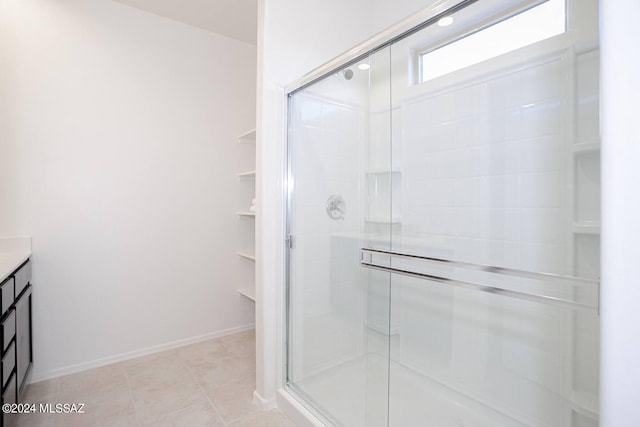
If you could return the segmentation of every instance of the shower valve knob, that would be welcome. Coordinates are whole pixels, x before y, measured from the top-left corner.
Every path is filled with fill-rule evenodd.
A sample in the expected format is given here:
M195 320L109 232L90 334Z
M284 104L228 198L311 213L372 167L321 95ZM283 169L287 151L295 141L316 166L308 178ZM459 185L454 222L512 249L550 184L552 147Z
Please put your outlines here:
M326 210L327 214L331 219L335 220L339 220L344 219L346 212L346 207L344 199L338 195L331 195L327 201L326 206Z

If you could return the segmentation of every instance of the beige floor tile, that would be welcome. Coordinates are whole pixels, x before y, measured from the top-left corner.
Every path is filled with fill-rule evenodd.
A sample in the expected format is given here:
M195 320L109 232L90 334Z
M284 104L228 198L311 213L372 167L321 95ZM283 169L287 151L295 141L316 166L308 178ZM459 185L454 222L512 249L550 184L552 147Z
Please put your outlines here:
M256 352L253 343L242 343L227 347L229 354L237 358L240 360L250 364L255 365Z
M95 418L105 418L123 416L135 414L135 410L134 403L130 389L128 386L118 389L113 389L97 391L84 396L82 401L78 403L84 403L84 412ZM63 403L77 403L73 401L68 401L62 396Z
M132 382L132 389L135 408L142 423L150 423L159 419L163 416L196 404L208 402L200 387L184 367L184 374L179 377L171 378L165 375L160 378L151 379L147 382L138 382L134 385Z
M177 353L179 358L184 361L189 361L193 364L196 364L200 361L207 361L221 357L228 354L228 350L219 339L213 339L194 344L178 349Z
M234 427L249 426L269 427L294 426L278 412L263 412L253 405L253 392L255 388L255 334L253 330L231 335L67 376L30 385L26 393L25 401L37 403L85 403L85 414L23 414L18 419L18 427L135 427L146 426L225 427L230 421Z
M177 360L178 354L179 349L172 349L139 357L132 359L127 360L119 363L119 365L123 366L129 374L131 368L141 367L148 366L152 365L156 363L161 363L168 360Z
M188 407L188 408L166 415L150 424L144 424L144 426L163 427L226 427L226 425L209 402Z
M228 427L295 427L293 423L278 410L273 410L271 411L262 411L228 424Z
M116 411L117 404L110 403L110 408L105 408L95 411L85 409L85 414L67 414L45 413L21 414L18 419L17 427L122 427L140 427L135 412L131 403L125 407L121 407Z
M128 379L133 384L137 381L145 382L157 377L159 379L171 377L182 374L185 366L179 358L176 350L169 351L131 360L122 363L126 372Z
M131 368L127 368L129 383L133 389L142 387L159 386L166 384L171 385L185 378L189 378L190 372L182 362L177 359L153 362L148 365L142 365Z
M248 343L252 344L255 348L255 330L249 330L242 332L221 337L215 340L217 340L228 348L238 345L242 345Z
M152 423L166 415L186 408L195 404L207 402L207 398L185 365L178 356L178 351L173 350L162 354L158 354L151 357L142 358L126 365L126 370L133 395L135 408L141 423Z
M22 414L18 415L17 420L16 427L55 427L55 417L49 414L39 413L29 413L27 414Z
M53 415L55 418L55 427L139 427L140 425L135 414L121 414L104 417L96 416L88 413L86 414L61 414Z
M227 355L207 361L202 361L196 365L189 362L184 362L188 365L191 372L200 384L218 388L235 383L248 377L255 377L255 365L228 353Z
M223 342L223 344L229 352L239 355L251 355L255 357L256 348L254 339L244 339L239 339L233 340L229 339Z
M29 403L38 403L48 401L60 393L60 378L54 378L56 379L47 380L35 383L29 384L26 389L26 393L24 396L24 402Z
M58 398L63 396L69 398L80 399L86 396L99 391L120 390L128 387L127 378L124 368L119 364L114 364L78 373L65 376L60 378L60 383L59 390L55 397ZM59 401L55 403L65 403Z
M253 393L255 389L255 379L253 376L237 379L235 382L226 384L220 387L216 387L209 385L203 385L205 392L226 423L230 422L258 411L260 409L253 404Z
M62 403L75 404L84 403L84 414L63 414L47 413L25 414L18 418L18 426L48 427L63 426L138 426L130 390L125 372L122 366L115 364L62 377L54 380L50 380L32 384L28 387L25 397L25 402L57 404Z

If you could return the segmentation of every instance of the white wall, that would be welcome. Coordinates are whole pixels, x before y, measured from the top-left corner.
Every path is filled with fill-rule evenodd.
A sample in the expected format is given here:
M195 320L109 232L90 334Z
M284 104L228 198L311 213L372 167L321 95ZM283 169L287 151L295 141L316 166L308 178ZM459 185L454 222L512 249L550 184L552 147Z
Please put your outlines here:
M35 379L58 375L164 345L249 326L253 323L253 305L236 293L236 268L240 267L235 240L240 224L235 214L236 136L254 126L256 47L105 0L0 1L0 185L0 235L33 235Z
M357 45L413 13L438 2L434 0L405 0L401 1L383 0L366 1L314 0L297 1L293 0L264 0L264 28L261 35L264 39L264 79L282 86L287 85L308 72Z
M640 200L637 195L640 178L640 129L637 123L637 101L640 94L640 59L637 53L637 41L640 37L640 29L636 23L640 13L640 4L635 0L600 0L601 13L602 139L602 181L603 185L602 208L602 262L601 321L602 327L601 408L601 426L610 427L640 425L640 335L637 330L640 323L640 313L638 309L640 298L640 271L638 243L640 239Z

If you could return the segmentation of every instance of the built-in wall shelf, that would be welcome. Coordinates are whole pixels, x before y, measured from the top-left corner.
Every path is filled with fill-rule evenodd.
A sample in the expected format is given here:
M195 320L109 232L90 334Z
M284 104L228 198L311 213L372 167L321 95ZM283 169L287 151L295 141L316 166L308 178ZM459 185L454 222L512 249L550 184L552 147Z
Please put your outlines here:
M592 393L579 391L573 391L571 398L571 403L573 408L578 412L584 415L597 419L597 415L599 411L599 404L598 397Z
M575 234L600 234L600 221L582 221L580 222L574 222L572 225L572 229Z
M255 302L256 298L255 297L255 287L250 287L252 288L244 288L238 289L238 293L243 296L254 302Z
M237 255L241 257L249 260L254 261L256 260L255 256L247 253L241 252L237 252Z
M237 216L246 220L239 220L237 242L237 256L243 260L237 260L238 276L238 293L251 301L255 302L255 270L256 266L255 243L255 227L253 223L256 218L254 203L256 192L255 186L257 174L256 165L256 128L236 136L237 141L240 145L235 145L238 155L236 170L237 184Z
M256 138L256 129L252 129L242 134L237 137L238 142L243 143L251 143L255 142Z

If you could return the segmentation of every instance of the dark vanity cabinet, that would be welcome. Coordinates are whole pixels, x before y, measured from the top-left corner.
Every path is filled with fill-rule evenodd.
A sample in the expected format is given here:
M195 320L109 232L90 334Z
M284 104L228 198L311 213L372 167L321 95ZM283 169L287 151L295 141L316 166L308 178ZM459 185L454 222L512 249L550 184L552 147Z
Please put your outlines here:
M32 303L31 264L29 259L0 284L0 303L2 310L2 315L0 319L0 341L1 353L0 376L2 380L2 405L7 404L19 403L31 368L33 359L32 348L32 324L31 309ZM15 425L17 415L2 411L1 427L11 426Z

